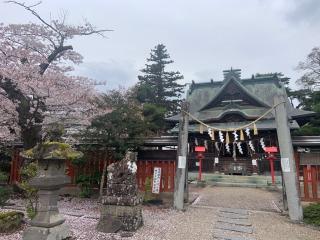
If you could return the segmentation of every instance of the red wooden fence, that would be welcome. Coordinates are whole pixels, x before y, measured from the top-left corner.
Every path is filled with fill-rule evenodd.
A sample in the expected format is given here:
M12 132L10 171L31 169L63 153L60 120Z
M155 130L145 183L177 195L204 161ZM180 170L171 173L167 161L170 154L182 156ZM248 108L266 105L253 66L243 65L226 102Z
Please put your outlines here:
M161 181L160 192L173 192L174 190L175 165L175 161L173 160L139 160L137 163L137 177L138 185L140 190L143 191L145 190L145 182L147 178L150 178L152 184L153 175L153 171L155 167L160 167L161 169Z
M153 175L153 171L154 167L161 167L161 185L160 192L173 192L174 188L175 162L174 160L137 160L137 180L140 191L145 191L145 184L146 178L150 177L152 182ZM76 182L76 178L80 175L92 176L95 174L102 173L104 161L106 160L108 165L114 162L111 156L111 153L104 150L97 151L91 151L85 152L85 156L87 160L84 166L77 167L71 164L69 159L66 164L67 165L66 172L68 176L70 176L71 181L70 184L75 186ZM19 155L20 150L16 149L13 154L12 159L11 165L10 180L10 184L14 184L20 181L20 170L22 166L23 160Z
M320 201L320 166L306 165L307 166L303 166L303 178L299 181L300 183L301 192L302 200L309 201Z
M10 175L9 184L15 184L15 183L20 181L20 170L22 166L23 162L23 160L20 156L19 154L21 150L22 149L17 149L14 149L12 155L11 166Z
M85 164L78 167L73 165L70 160L67 160L66 165L66 172L69 177L70 177L71 183L69 184L73 185L76 184L76 180L79 175L83 175L92 176L95 174L101 174L103 170L104 161L107 161L107 166L114 162L115 162L112 158L112 153L104 150L99 150L101 151L88 151L84 153L85 157L87 160Z
M85 164L79 167L72 165L70 160L67 160L66 165L66 172L69 177L70 175L70 180L71 180L70 184L72 185L76 184L76 180L77 176L82 175L80 174L91 176L95 174L102 173L104 161L106 160L108 165L114 162L111 156L110 152L103 150L97 151L88 151L84 153L87 160ZM9 183L14 184L20 181L20 171L23 164L23 158L19 154L22 149L15 149L13 152L11 164L10 177Z
M320 202L320 167L319 163L315 162L312 161L312 157L310 157L306 162L306 159L301 159L300 153L296 152L295 153L296 164L297 170L298 180L301 198L301 200L306 201L311 201Z

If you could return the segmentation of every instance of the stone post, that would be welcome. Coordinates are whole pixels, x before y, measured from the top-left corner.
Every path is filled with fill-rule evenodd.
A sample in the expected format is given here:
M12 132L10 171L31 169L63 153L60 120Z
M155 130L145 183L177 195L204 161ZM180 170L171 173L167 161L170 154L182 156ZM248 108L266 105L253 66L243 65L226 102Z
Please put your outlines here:
M298 222L303 220L303 214L302 207L300 202L299 185L296 173L296 169L293 150L290 130L288 122L288 117L286 107L286 99L283 95L274 97L274 104L276 104L275 112L275 116L277 125L277 133L280 151L281 157L281 164L283 177L287 199L288 208L289 212L289 216L292 221L298 221Z
M37 176L30 181L30 185L38 189L39 201L39 205L37 213L30 223L31 226L26 229L23 234L23 240L50 240L48 239L60 240L65 239L71 236L70 228L66 225L64 217L59 214L57 203L58 199L58 190L70 181L65 174L65 159L38 159L38 171Z
M135 231L143 224L142 215L142 197L139 193L136 178L137 165L136 164L136 155L132 152L128 152L123 160L109 165L107 169L108 173L107 178L107 187L106 196L102 196L102 204L100 218L97 228L98 231L109 233L113 233L120 230L129 231Z
M185 101L182 105L182 110L180 119L179 124L179 136L178 140L177 159L175 179L174 188L174 200L173 205L175 209L180 210L184 210L184 202L188 202L188 191L187 176L186 172L188 171L187 157L188 153L188 137L189 117L187 113L189 110L189 103ZM184 193L187 192L187 194Z

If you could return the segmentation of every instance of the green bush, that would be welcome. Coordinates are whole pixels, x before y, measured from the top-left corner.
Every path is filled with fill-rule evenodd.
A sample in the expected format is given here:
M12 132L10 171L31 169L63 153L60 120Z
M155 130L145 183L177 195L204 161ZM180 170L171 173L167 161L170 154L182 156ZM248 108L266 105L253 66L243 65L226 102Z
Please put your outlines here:
M88 198L92 195L91 182L91 177L86 175L79 175L76 180L76 182L79 186L81 190L80 195L80 197L87 198Z
M153 200L152 189L151 177L146 177L145 182L145 191L143 200L144 202L148 202L152 200Z
M38 202L38 192L36 188L32 187L29 183L30 179L31 179L37 175L38 168L36 163L34 162L30 162L32 163L29 163L21 169L21 183L19 183L19 187L23 190L23 194L26 199L27 199L26 208L27 216L31 219L35 216L37 212Z
M303 209L304 215L304 222L308 224L317 225L315 226L320 226L320 203L316 203L318 204L312 204L308 206Z
M24 214L21 212L12 211L10 212L4 212L0 213L0 232L9 232L17 229L20 228Z
M11 194L11 190L7 187L0 187L0 205L1 207L5 205L5 204L9 199Z
M4 173L5 172L0 171L0 183L7 183L8 178L8 174Z

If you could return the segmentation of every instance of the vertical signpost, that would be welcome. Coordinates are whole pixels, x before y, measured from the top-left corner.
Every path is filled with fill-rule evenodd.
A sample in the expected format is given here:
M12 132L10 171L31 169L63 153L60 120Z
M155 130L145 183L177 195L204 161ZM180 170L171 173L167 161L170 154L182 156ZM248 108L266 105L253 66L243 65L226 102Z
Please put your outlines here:
M289 216L292 221L302 221L303 215L300 199L298 187L299 187L296 172L296 168L294 158L290 129L288 123L288 119L287 112L285 104L287 100L284 96L275 96L274 100L275 108L275 115L277 126L277 133L280 150L281 156L281 165L288 204Z
M161 168L159 167L155 167L154 169L153 180L152 189L152 193L157 194L161 193L160 192L161 184Z

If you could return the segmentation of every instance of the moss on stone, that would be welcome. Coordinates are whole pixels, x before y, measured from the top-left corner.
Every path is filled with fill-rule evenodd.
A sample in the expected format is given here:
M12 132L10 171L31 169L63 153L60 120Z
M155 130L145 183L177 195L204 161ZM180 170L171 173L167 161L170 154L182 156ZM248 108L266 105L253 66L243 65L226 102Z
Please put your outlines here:
M56 142L45 142L35 146L34 148L27 150L21 153L22 156L26 158L33 159L69 159L71 160L83 157L83 153L79 151L74 150L70 145L66 143Z
M0 213L0 232L9 232L18 229L21 225L24 214L21 212L13 211L9 211L11 212L4 212Z

